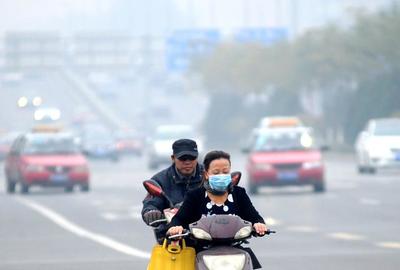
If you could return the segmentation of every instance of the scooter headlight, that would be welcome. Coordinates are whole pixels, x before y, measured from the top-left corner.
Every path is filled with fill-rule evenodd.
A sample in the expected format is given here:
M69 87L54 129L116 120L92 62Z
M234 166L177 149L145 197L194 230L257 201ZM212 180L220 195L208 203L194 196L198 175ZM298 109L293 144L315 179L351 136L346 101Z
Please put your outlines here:
M206 266L209 270L240 270L244 268L245 263L245 259L246 259L244 254L238 254L234 255L205 255L203 256L204 262Z
M208 240L212 240L212 238L210 234L203 230L198 228L192 228L191 231L194 237L198 239Z
M240 239L245 238L249 236L251 234L252 230L251 226L247 226L242 228L235 234L234 239Z

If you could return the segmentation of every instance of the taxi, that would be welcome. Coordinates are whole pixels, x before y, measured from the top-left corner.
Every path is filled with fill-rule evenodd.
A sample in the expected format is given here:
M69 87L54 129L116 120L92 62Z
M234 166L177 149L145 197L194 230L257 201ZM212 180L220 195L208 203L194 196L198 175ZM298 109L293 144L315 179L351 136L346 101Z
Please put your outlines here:
M8 193L14 193L17 185L19 185L21 193L28 193L31 186L54 187L63 187L66 192L71 192L76 185L83 191L89 191L89 170L88 163L84 155L81 154L79 144L75 137L69 133L63 132L34 132L24 133L15 139L6 157L5 161L6 189Z
M248 184L249 192L253 194L257 193L259 187L264 186L312 185L315 192L321 192L325 191L324 171L324 166L320 149L314 146L314 142L311 128L305 127L275 127L271 128L258 129L253 135L253 140L247 148L242 149L244 153L248 153L246 169L248 177Z

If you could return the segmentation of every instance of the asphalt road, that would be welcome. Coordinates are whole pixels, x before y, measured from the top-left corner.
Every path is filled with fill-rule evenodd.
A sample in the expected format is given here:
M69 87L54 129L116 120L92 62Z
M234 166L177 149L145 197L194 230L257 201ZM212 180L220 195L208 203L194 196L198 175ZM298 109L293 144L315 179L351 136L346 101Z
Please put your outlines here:
M147 169L147 158L125 157L118 163L106 161L91 161L91 172L92 190L88 193L83 193L77 190L70 194L58 189L47 189L33 188L28 195L15 194L11 195L5 193L3 173L0 178L0 269L14 270L19 269L41 270L52 269L145 269L154 240L152 232L140 219L141 201L145 194L141 181L148 178L155 172ZM355 171L353 158L350 154L327 153L325 157L327 169L327 191L323 194L314 194L311 187L275 188L265 188L256 196L252 197L253 204L267 220L269 227L277 231L277 234L263 238L251 239L251 246L266 269L399 269L400 261L400 237L397 231L400 227L399 203L400 181L399 172L383 172L376 175L358 175ZM245 156L233 150L233 169L243 171ZM240 184L246 186L245 173Z

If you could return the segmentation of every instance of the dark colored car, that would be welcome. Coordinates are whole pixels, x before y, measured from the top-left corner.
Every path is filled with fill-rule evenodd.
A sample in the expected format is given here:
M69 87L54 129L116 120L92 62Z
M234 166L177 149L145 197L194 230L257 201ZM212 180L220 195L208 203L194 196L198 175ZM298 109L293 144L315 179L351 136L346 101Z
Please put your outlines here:
M96 125L89 125L84 128L81 134L82 152L87 156L91 158L108 159L115 161L119 161L119 154L116 147L116 141L111 131L105 127Z
M20 185L22 193L27 193L30 187L35 185L45 187L49 186L64 187L66 191L72 191L75 186L80 186L82 191L89 191L89 170L87 160L80 152L80 148L75 139L72 135L65 133L28 133L21 135L15 139L5 161L6 188L8 193L15 192L16 185Z
M303 127L297 127L293 128L270 128L257 130L257 134L253 134L254 140L249 147L243 150L249 153L247 163L248 184L250 193L257 193L259 187L266 186L312 185L315 192L322 192L325 190L324 171L324 166L320 150L313 146L313 140L310 129Z

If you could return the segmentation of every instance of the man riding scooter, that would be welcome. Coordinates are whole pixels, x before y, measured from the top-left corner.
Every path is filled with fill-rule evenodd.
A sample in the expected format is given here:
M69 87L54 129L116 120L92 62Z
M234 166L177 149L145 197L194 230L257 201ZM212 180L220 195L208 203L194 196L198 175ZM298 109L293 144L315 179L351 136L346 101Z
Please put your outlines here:
M177 205L182 202L186 193L190 190L199 187L202 181L203 167L198 162L198 151L196 142L190 139L180 139L175 141L172 145L173 154L171 156L172 165L165 169L157 173L151 178L159 184L165 193L165 194L171 201L173 205ZM147 225L154 226L158 220L164 219L163 210L172 206L170 204L164 197L159 197L148 194L143 201L142 218ZM157 241L161 244L164 238L165 238L166 228L165 224L162 224L155 229Z

